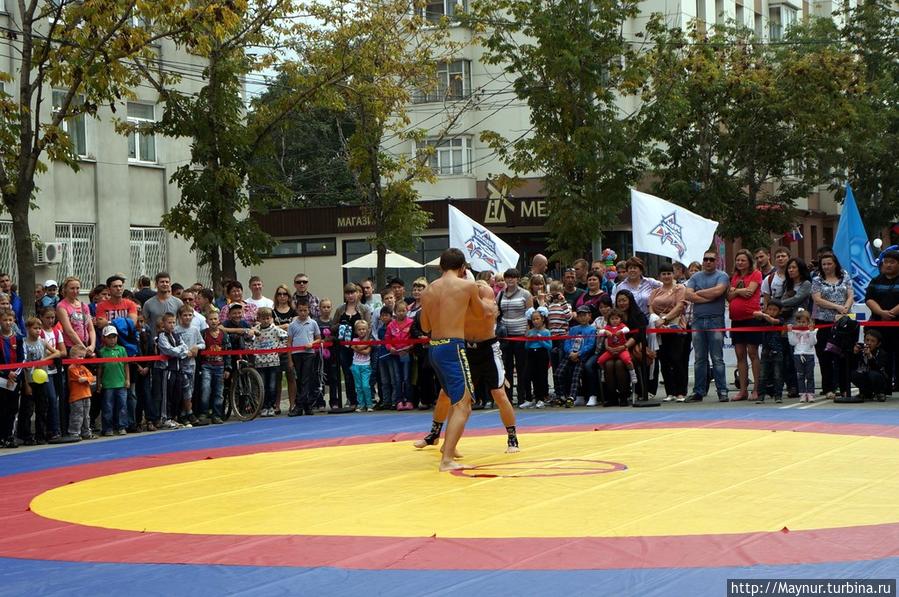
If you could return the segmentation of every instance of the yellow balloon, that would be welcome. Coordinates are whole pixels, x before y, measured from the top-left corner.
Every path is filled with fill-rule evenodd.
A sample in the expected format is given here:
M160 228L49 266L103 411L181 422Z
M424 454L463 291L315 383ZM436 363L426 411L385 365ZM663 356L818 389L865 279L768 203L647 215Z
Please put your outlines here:
M45 369L35 368L32 374L32 382L38 384L42 384L48 382L48 375Z

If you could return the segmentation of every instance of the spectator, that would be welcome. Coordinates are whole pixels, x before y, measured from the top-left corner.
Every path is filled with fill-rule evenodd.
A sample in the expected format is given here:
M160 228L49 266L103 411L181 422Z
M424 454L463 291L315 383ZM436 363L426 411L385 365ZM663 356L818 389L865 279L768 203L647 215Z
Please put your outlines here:
M577 287L582 290L586 290L587 286L587 282L586 278L589 271L589 265L586 259L580 258L573 261L573 268L575 272L576 284Z
M63 395L62 370L55 364L47 368L48 380L45 385L45 391L47 395L49 416L48 425L51 433L50 440L57 440L66 429L62 426L61 421L68 422L68 412L67 401L65 401L65 409L59 399ZM64 356L66 351L61 327L57 324L55 307L44 307L39 312L42 327L41 332L41 338L46 343L60 356ZM66 417L62 417L64 413Z
M265 307L271 309L274 305L272 299L263 296L263 282L260 276L252 276L248 282L251 294L250 298L246 299L246 303L255 305L257 309Z
M591 271L587 276L587 291L579 297L575 305L575 310L582 306L588 306L591 310L591 320L596 318L599 314L598 304L602 297L606 295L601 286L601 276L596 272Z
M687 269L683 263L677 262L672 263L674 280L676 284L684 284L688 278Z
M134 299L142 306L147 300L155 295L155 294L150 287L151 281L148 276L142 275L138 280L138 288L134 295Z
M576 270L573 268L566 268L563 273L562 280L563 289L562 291L565 299L571 307L574 314L575 309L574 307L580 297L585 291L576 286Z
M532 383L526 390L525 402L520 408L526 408L535 407L542 410L548 400L548 380L549 358L552 345L550 338L550 332L546 327L547 309L543 306L530 309L526 312L526 316L532 324L527 333L528 340L526 344L528 361L529 377Z
M831 401L836 397L835 390L839 389L841 396L848 397L850 389L847 371L844 360L841 356L827 350L827 345L832 341L833 335L831 324L844 315L850 313L854 300L854 296L851 278L842 268L836 256L831 253L826 253L819 258L819 273L812 279L813 318L817 331L816 352L821 373L822 385L822 394Z
M171 276L166 272L158 272L155 277L155 283L157 290L156 294L144 301L141 312L144 316L146 324L155 336L160 318L166 313L175 314L183 304L181 300L171 294Z
M43 308L50 307L55 309L60 299L58 295L58 286L56 280L49 279L44 282L44 288L45 292L40 301L40 306Z
M658 361L656 352L648 345L646 331L648 324L648 318L638 307L634 296L629 290L623 289L616 295L614 307L624 314L623 323L630 331L627 341L627 349L631 354L635 367L640 367L647 373L638 379L634 392L642 395L644 390L641 384L646 383L645 393L652 399L657 391L658 381ZM614 373L618 381L619 390L619 404L627 403L625 397L620 392L624 388L622 384L624 372L617 362Z
M181 299L183 304L189 306L192 310L191 327L202 333L208 326L206 319L197 309L197 296L192 289L186 289L182 292Z
M548 313L547 317L548 327L553 337L568 335L570 323L574 315L570 305L564 296L562 282L555 281L550 284L550 298L547 307ZM550 357L554 378L557 374L562 356L563 340L554 339Z
M314 388L318 382L316 378L317 369L316 365L317 359L315 348L321 341L322 336L318 325L310 316L310 309L307 298L301 297L295 304L297 316L288 327L288 346L293 349L291 353L290 368L297 379L298 391L294 409L288 413L292 416L309 415L314 415ZM347 380L349 396L349 387L353 382L351 374ZM355 286L352 291L355 295Z
M12 308L15 314L15 322L20 330L25 330L23 303L18 294L12 286L10 275L7 273L0 273L0 291L9 295Z
M184 288L182 284L176 282L171 285L171 289L172 295L180 299L184 290Z
M687 269L687 273L686 278L688 280L695 274L700 271L701 271L702 267L700 263L695 261L690 263Z
M528 328L528 322L525 315L526 310L535 306L531 293L519 287L520 275L518 269L510 268L504 274L505 289L500 294L497 300L500 315L498 326L506 337L525 336ZM507 383L506 393L511 403L514 382L513 373L517 373L518 393L518 400L524 403L524 397L529 386L527 360L527 351L524 343L505 340L501 340L501 348Z
M95 375L84 365L77 362L69 365L67 374L68 380L68 397L70 414L68 424L68 436L73 439L91 440L96 438L91 431L90 423L91 397L92 393L91 384L95 382ZM77 361L86 357L86 351L84 345L78 344L71 347L69 351L69 358ZM64 294L66 290L65 280L63 284ZM0 390L1 394L7 390Z
M373 412L373 398L370 384L371 370L371 358L372 346L364 344L352 344L352 374L356 388L358 406L355 412ZM370 340L370 327L367 321L361 320L354 323L354 340L358 342L365 342Z
M412 356L412 379L416 380L413 385L415 399L420 410L425 410L435 402L439 391L436 386L436 379L429 358L429 344L418 344L413 347ZM407 317L413 319L412 337L417 338L425 336L420 326L421 297L428 284L426 278L420 277L413 282L411 302L407 298L408 308Z
M157 353L170 358L166 360L154 362L152 386L154 406L154 412L158 414L159 419L154 422L157 428L174 429L183 427L174 419L182 409L184 381L182 377L182 372L187 359L196 356L197 351L187 345L175 331L176 315L166 311L158 320L159 332L156 337Z
M220 309L214 304L215 297L211 289L203 288L196 295L196 309L203 317L208 318L211 313L220 313Z
M693 303L693 321L691 325L693 329L694 367L694 390L691 396L684 398L684 402L701 402L709 388L708 371L708 362L711 357L715 383L719 401L728 401L725 365L723 356L724 336L723 331L717 331L724 327L725 296L729 287L730 280L726 274L715 267L718 257L717 251L710 250L704 253L702 270L693 275L687 282L686 299Z
M812 300L811 296L812 286L810 272L803 260L796 258L791 258L787 264L782 297L778 300L782 308L782 315L788 323L793 323L797 309L802 308L810 312Z
M308 276L303 273L299 273L294 278L294 285L295 291L293 297L293 302L296 303L298 299L303 298L310 310L310 316L314 319L320 318L320 300L316 296L312 294L309 288L310 281Z
M782 403L784 361L783 356L785 349L783 341L784 334L780 329L762 332L762 347L760 361L760 375L757 381L757 390L758 396L755 403L764 403L766 397L772 397L776 403ZM764 306L764 310L754 313L754 317L759 321L762 326L779 328L785 324L780 316L781 308L777 302L770 301Z
M178 420L181 425L198 425L202 422L194 415L192 401L194 394L196 374L196 355L205 348L202 331L192 324L196 313L190 304L184 304L178 311L175 333L193 354L182 360L180 381L182 402ZM187 294L186 289L181 295Z
M685 332L668 332L660 335L659 360L664 381L666 393L665 401L677 400L686 396L688 388L689 335ZM686 289L683 285L676 283L673 265L662 264L659 269L659 276L662 285L651 292L649 304L650 313L655 326L677 330L682 330L687 328L684 318L684 311L686 299Z
M762 275L754 266L752 255L745 248L736 252L734 263L734 272L730 280L730 286L726 296L729 301L731 328L753 327L757 325L753 314L761 309L760 302ZM758 354L758 347L762 340L760 332L739 332L730 332L737 360L739 391L732 401L748 400L748 378L747 357L751 366L753 379L758 380L760 376ZM754 399L758 398L758 389L754 388Z
M786 266L791 257L789 249L785 247L777 247L774 251L774 266L768 273L763 276L763 280L761 292L763 305L772 299L779 300L783 294L783 287L786 277Z
M290 290L284 285L280 285L275 289L273 315L274 324L286 332L291 322L296 316L296 312L291 305ZM280 397L282 392L283 375L287 380L289 407L293 408L296 397L296 380L294 376L288 374L289 362L289 355L281 352L279 361L280 370L277 382L276 395ZM280 400L278 400L274 408L274 415L281 415Z
M25 445L45 444L53 436L59 437L58 418L56 416L56 430L51 424L50 406L47 388L50 380L40 383L34 383L33 373L39 369L46 373L47 367L30 367L24 369L20 378L22 382L22 394L18 414L18 435ZM42 321L35 317L29 317L26 321L26 336L21 339L23 350L23 361L28 362L37 362L62 356L42 338ZM34 433L32 434L31 423L32 413L34 417ZM54 401L53 408L58 408Z
M56 309L56 318L62 326L64 341L68 353L70 353L73 346L78 346L84 349L84 356L93 357L95 352L96 342L96 334L88 306L79 300L80 280L75 277L69 277L64 280L62 285L63 297Z
M127 364L123 362L101 363L99 368L97 390L101 394L102 422L102 436L110 436L114 434L125 435L128 424L127 403L127 393L130 386L129 371ZM101 358L115 358L119 359L127 357L125 347L118 345L118 331L113 325L107 325L103 330L103 346L99 349L98 354Z
M546 280L542 274L534 274L530 277L528 290L531 294L534 301L534 307L547 307L549 300L547 289Z
M45 291L44 287L42 283L36 283L34 291L34 308L36 313L39 310L41 301L45 295Z
M243 289L242 285L239 281L233 280L227 283L225 288L228 305L222 307L220 316L223 321L231 320L228 313L231 306L239 303L242 307L243 320L251 326L255 325L257 317L257 306L252 303L248 303L243 297Z
M342 405L342 390L340 380L340 367L338 355L338 347L332 343L333 329L332 311L333 305L330 298L323 298L320 302L320 316L314 320L319 326L322 342L318 349L317 374L328 388L329 392L329 405L331 409L340 409ZM316 396L316 406L324 406L323 395L324 387L320 396Z
M223 424L223 396L224 382L229 375L231 357L218 354L223 351L227 351L231 349L229 337L221 328L219 320L219 312L210 312L208 319L209 327L203 332L203 340L206 348L201 355L201 383L202 381L200 425L208 423L210 408L212 413L211 424Z
M577 313L577 325L571 327L570 334L573 338L565 339L563 346L563 355L555 382L556 398L567 408L575 407L575 399L580 392L582 369L587 359L592 358L594 353L596 338L596 331L591 322L591 312L589 307L581 307Z
M886 400L886 394L890 392L889 368L893 358L883 347L883 335L877 329L869 329L865 331L864 344L855 346L854 350L857 363L856 368L852 375L852 382L859 388L860 396L863 400L875 399L882 402Z
M337 347L338 358L343 374L349 407L357 408L357 397L352 370L353 351L350 346L342 343L344 342L353 341L355 322L362 320L370 323L371 313L368 307L358 302L361 292L355 284L346 284L344 288L344 303L336 309L333 317L334 323L332 324L336 339L341 342Z
M89 308L91 315L95 320L95 326L96 324L96 310L99 303L106 301L109 297L109 290L105 284L99 284L92 289L89 293Z
M409 303L405 294L405 285L403 280L399 278L395 278L391 280L390 285L391 289L392 289L397 302L404 302Z
M547 274L548 264L548 258L544 255L539 253L534 255L530 271L526 277L527 279L531 280L536 276L541 276L543 279L545 284L552 281Z
M109 291L109 297L105 300L98 303L96 311L96 322L98 327L104 327L118 317L126 317L130 319L136 324L137 320L138 305L134 302L128 299L123 298L124 286L125 278L119 274L116 274L107 278L106 285Z
M281 396L279 392L281 372L279 353L256 354L254 366L262 377L264 390L264 402L260 416L265 417L275 416L275 406L280 410ZM258 317L258 323L253 348L260 350L276 349L285 346L288 332L275 324L272 309L268 307L262 307L257 311Z
M613 291L613 303L616 299L617 293L621 290L625 289L630 291L633 295L638 307L643 314L648 317L649 313L648 302L649 304L649 297L653 289L658 288L661 284L658 280L645 276L645 265L642 259L636 256L629 258L626 262L626 277L623 279L620 278Z
M866 290L866 304L872 312L872 320L889 322L899 320L899 263L899 251L886 251L881 257L881 273L870 282ZM885 370L888 382L885 394L894 390L893 379L899 372L899 365L897 365L897 354L899 354L899 328L893 327L886 327L880 330L881 340L879 346L885 353L887 357L887 366Z
M763 278L767 276L775 269L771 262L771 258L769 250L761 246L754 251L755 264L756 268L761 274Z
M600 260L595 260L591 265L591 271L599 275L602 290L611 296L614 289L614 283L606 277L607 268L604 262Z

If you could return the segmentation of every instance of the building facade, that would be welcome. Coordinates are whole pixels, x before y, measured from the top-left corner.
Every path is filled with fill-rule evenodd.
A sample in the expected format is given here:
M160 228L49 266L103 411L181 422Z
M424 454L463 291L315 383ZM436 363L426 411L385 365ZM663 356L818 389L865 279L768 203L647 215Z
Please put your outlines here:
M49 263L36 261L36 280L54 279L60 281L68 275L79 276L84 293L114 272L126 273L128 286L136 285L137 277L167 270L175 280L188 285L198 280L208 283L209 271L198 270L197 260L184 239L176 239L159 226L163 214L179 201L180 191L170 179L176 168L190 161L190 139L175 139L137 133L122 135L114 130L114 118L136 122L161 120L164 108L156 91L147 84L136 88L137 99L122 101L113 112L109 105L100 107L95 118L81 115L63 123L79 157L77 172L64 164L54 162L44 155L48 170L36 178L36 207L30 215L31 231L41 244L59 244L59 258ZM160 64L165 68L202 73L203 59L179 49L170 40L162 40L157 47ZM11 273L15 281L17 271L9 214L0 214L0 271ZM11 74L14 80L3 91L15 97L20 65L11 35L0 53L0 71ZM18 3L10 0L0 0L0 28L15 28L21 20L17 17ZM62 96L61 90L47 88L42 109L48 118ZM185 77L179 86L182 91L195 94L203 84L197 78Z

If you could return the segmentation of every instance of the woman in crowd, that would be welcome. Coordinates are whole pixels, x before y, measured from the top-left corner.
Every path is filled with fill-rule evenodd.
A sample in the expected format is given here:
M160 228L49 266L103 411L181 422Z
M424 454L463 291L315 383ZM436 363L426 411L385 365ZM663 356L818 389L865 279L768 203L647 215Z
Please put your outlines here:
M290 323L297 314L291 304L291 294L287 286L282 284L275 289L273 315L274 324L286 331ZM283 375L286 374L288 389L288 396L290 408L294 408L296 395L296 376L289 374L288 361L288 353L280 353L280 363L281 371L278 378L276 396L281 397ZM275 414L280 414L280 399L276 401Z
M762 274L755 267L752 254L747 249L741 249L735 254L734 269L727 295L730 310L731 328L755 327L759 324L752 314L760 310ZM730 400L739 401L748 399L748 378L747 356L752 370L752 378L757 381L753 394L753 400L758 398L758 380L760 380L760 368L758 348L762 340L762 332L744 332L732 331L731 337L736 356L739 387L739 392Z
M591 310L592 320L599 316L599 303L601 298L606 295L601 286L602 281L601 276L598 272L592 271L587 275L587 291L578 298L574 307L575 312L579 306L588 306Z
M68 277L63 281L62 288L63 297L56 309L56 317L63 329L63 340L68 354L73 346L79 346L85 348L87 358L93 357L96 346L96 333L88 306L78 299L81 286L79 278L75 277Z
M225 287L225 292L227 300L220 313L220 319L224 326L228 319L229 306L236 303L243 305L243 320L252 326L256 324L257 305L246 301L243 297L243 288L241 283L236 280L230 280Z
M822 380L822 394L832 400L836 396L835 391L838 386L841 396L848 396L850 389L847 368L841 355L826 349L832 338L832 330L827 324L832 324L840 317L850 312L854 299L852 282L847 272L843 270L836 256L831 253L824 253L819 259L819 273L812 279L813 317L817 333L816 351Z
M630 350L634 367L639 370L642 366L644 372L643 376L638 374L638 385L640 379L654 367L655 355L646 345L645 330L649 321L639 308L633 294L628 289L618 289L615 300L615 307L625 315L624 324L631 330L625 347L605 349L615 352L623 350ZM604 372L606 383L605 406L626 406L631 393L630 382L630 374L624 362L619 359L613 359L606 362ZM653 382L647 383L647 391L650 395L654 393ZM634 392L641 393L641 388L635 387ZM657 387L657 375L654 384Z
M659 335L660 346L658 354L666 392L665 401L671 401L685 396L688 390L688 367L690 348L690 334L686 332L667 332ZM653 290L650 296L649 309L657 327L682 330L687 328L684 316L686 303L685 296L686 290L683 285L676 283L674 269L671 264L663 263L659 269L661 286Z
M333 323L332 330L335 339L341 343L354 340L354 327L357 321L363 320L370 324L371 320L371 312L369 308L360 302L361 290L357 285L350 283L344 286L344 303L336 309L332 318ZM357 397L353 375L351 370L353 358L353 351L350 345L341 344L336 347L340 367L343 372L348 404L346 404L354 409L357 407Z
M630 258L625 262L626 268L626 275L622 280L619 273L619 280L615 287L614 295L623 290L627 290L632 294L637 306L644 315L648 317L649 311L648 304L651 291L661 285L659 281L644 275L645 271L645 265L642 259L635 256Z
M413 350L413 360L411 370L411 384L413 388L414 400L420 410L426 410L436 402L438 391L436 387L436 378L430 363L428 344L416 344ZM412 283L412 295L413 301L409 306L406 316L413 319L413 337L421 337L427 335L420 329L421 295L427 289L428 283L427 278L419 277Z
M794 323L796 309L801 307L811 312L811 305L812 283L809 269L803 260L798 258L791 258L786 264L786 278L784 282L782 299L778 300L782 307L782 316L788 324Z
M519 286L520 274L517 269L512 268L504 272L505 289L497 297L500 313L498 335L507 337L524 336L528 329L528 321L525 315L526 310L534 306L533 298L530 292ZM524 402L525 388L529 387L529 382L527 374L527 354L525 343L502 340L501 348L506 379L508 383L506 390L507 395L512 402L513 373L517 373L518 389L518 398L520 402Z
M528 291L532 294L534 308L541 307L548 307L549 301L549 295L545 278L542 274L535 274L530 277Z

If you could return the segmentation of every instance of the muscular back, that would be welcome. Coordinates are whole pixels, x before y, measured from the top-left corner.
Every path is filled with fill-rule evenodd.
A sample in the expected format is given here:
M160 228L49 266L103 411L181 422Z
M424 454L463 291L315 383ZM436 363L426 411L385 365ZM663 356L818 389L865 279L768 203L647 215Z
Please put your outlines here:
M430 336L435 339L450 338L464 338L466 317L470 312L473 317L484 318L484 307L479 299L477 287L474 282L460 278L454 271L447 271L442 277L431 284L421 296L422 310L421 323L423 329L430 332Z
M478 285L478 289L479 297L484 305L484 317L476 317L470 312L466 314L465 323L465 339L470 341L477 342L490 339L495 336L495 331L496 317L498 310L495 303L495 298L492 289L486 286Z

